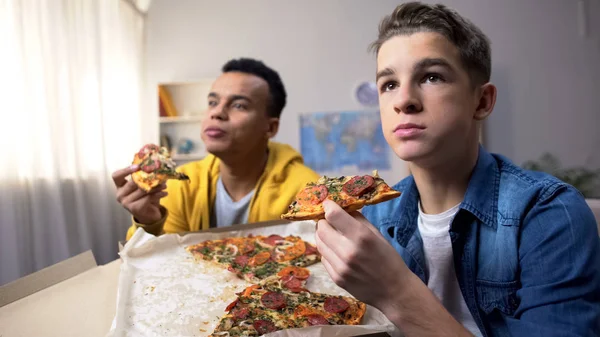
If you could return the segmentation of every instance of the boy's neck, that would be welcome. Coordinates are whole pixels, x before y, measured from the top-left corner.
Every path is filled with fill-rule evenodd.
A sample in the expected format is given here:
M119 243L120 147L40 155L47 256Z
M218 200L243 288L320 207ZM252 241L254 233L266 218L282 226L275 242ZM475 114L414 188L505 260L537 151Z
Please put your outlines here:
M268 150L265 149L251 155L247 155L242 158L228 159L221 159L220 169L220 176L224 186L233 201L237 201L241 199L254 189L264 170L268 159Z
M461 157L455 157L448 161L439 164L433 167L422 168L415 164L410 165L411 172L414 178L420 196L420 200L422 211L427 214L439 214L457 205L463 201L467 189L471 174L477 162L479 149L479 145L463 152Z

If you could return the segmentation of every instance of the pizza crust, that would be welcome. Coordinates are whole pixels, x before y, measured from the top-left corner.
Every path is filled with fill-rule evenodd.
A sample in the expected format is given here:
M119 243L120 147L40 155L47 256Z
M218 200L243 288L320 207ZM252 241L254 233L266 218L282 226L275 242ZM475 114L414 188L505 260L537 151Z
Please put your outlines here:
M308 211L300 211L293 213L287 213L282 215L281 218L283 219L295 221L310 220L318 221L324 219L325 219L325 213L322 205L318 210ZM367 204L362 200L359 201L348 206L341 206L346 212L351 213L359 210Z
M366 304L357 300L351 299L355 301L349 302L352 306L346 312L351 314L348 315L344 315L347 325L359 325L366 311ZM344 297L346 301L350 300L346 297Z
M376 194L372 200L367 201L366 205L372 205L391 200L396 198L400 196L401 192L393 190L388 190L390 191L381 192Z

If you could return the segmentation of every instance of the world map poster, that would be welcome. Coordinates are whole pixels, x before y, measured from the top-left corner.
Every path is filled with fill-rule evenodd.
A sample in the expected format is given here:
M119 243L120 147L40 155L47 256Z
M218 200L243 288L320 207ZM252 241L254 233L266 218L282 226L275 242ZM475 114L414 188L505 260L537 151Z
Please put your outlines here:
M329 112L306 114L300 115L300 125L301 151L306 165L319 173L341 171L350 168L361 170L390 170L389 147L385 140L381 129L379 112L345 111L347 112Z

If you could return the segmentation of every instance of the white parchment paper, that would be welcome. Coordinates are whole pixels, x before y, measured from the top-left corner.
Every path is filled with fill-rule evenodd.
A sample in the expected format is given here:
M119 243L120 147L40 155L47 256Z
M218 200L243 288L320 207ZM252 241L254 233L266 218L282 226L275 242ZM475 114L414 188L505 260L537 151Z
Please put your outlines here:
M204 261L196 262L190 254L184 250L185 246L208 240L234 236L278 234L282 236L291 235L300 236L303 240L314 243L315 222L305 221L275 226L218 233L196 233L183 236L172 234L156 237L138 229L120 253L123 261L119 278L116 315L107 337L132 336L208 336L215 328L227 305L235 299L235 294L251 284L240 279L232 273ZM279 331L265 335L271 337L322 336L355 336L363 334L384 331L393 336L400 336L396 327L376 308L368 306L361 326L322 326ZM321 263L307 267L312 272L306 287L311 291L335 295L351 296L332 281Z

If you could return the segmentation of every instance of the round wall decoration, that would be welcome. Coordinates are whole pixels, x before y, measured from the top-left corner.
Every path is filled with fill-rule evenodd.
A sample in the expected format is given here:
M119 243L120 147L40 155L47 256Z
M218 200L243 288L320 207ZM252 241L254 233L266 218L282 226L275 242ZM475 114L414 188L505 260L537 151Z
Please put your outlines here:
M355 95L358 102L363 105L368 106L374 106L378 105L378 92L377 88L376 83L372 82L363 82L356 88Z

